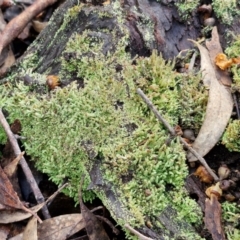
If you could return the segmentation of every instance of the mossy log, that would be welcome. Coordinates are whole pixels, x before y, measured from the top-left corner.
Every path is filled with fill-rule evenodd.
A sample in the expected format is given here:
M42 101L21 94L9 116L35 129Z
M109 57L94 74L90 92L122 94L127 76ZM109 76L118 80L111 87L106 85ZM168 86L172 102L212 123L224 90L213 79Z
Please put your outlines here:
M198 208L188 196L183 185L187 173L184 150L177 140L173 140L169 147L165 142L169 136L167 131L155 119L137 96L134 87L141 86L146 90L151 77L147 71L157 76L168 69L172 70L172 66L164 62L161 56L154 55L145 62L137 56L150 57L154 48L166 59L172 59L182 50L190 48L192 44L186 39L195 39L199 36L200 24L197 17L193 16L191 25L181 22L177 10L172 1L129 0L109 2L80 3L76 0L67 0L54 14L48 25L2 81L10 84L1 85L2 94L9 97L1 103L9 115L9 121L19 118L23 126L23 135L28 138L24 144L27 152L36 162L38 168L48 174L54 182L60 184L63 178L70 178L70 187L66 193L77 199L77 188L82 173L88 174L85 184L85 199L91 199L95 195L87 194L91 190L100 198L109 210L114 218L123 228L126 222L145 235L154 239L201 239L192 223L199 227L201 216ZM162 91L162 99L166 98L165 105L170 105L170 110L162 109L169 112L168 119L171 124L177 124L178 115L176 99L178 95L169 79L174 76L167 72L161 80L162 87L167 87L166 94ZM45 83L47 75L55 75L60 77L61 87L49 93ZM151 84L153 93L158 86ZM78 85L69 86L74 80ZM67 140L62 145L58 145L63 139ZM163 172L154 169L155 164ZM174 103L169 104L169 96ZM126 230L127 236L131 238L130 233ZM158 145L158 149L151 152ZM145 164L149 158L149 165ZM152 154L150 159L148 152ZM125 185L122 189L119 185ZM142 196L138 200L137 195Z

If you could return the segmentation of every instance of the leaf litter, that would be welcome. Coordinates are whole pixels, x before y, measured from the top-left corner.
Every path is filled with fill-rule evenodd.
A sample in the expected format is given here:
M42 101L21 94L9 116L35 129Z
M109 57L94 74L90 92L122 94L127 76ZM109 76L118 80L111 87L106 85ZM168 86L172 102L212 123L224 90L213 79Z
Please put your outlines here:
M209 44L209 51L198 43L193 41L199 49L201 58L201 69L203 78L203 82L205 86L209 89L209 94L206 112L205 118L203 123L200 129L199 133L192 146L201 156L205 156L219 141L228 123L232 113L233 107L233 101L230 89L226 86L219 82L217 78L214 65L213 65L208 52L215 51L215 49L210 47L211 45ZM188 152L187 157L190 162L199 160L190 152ZM213 34L217 34L213 30Z

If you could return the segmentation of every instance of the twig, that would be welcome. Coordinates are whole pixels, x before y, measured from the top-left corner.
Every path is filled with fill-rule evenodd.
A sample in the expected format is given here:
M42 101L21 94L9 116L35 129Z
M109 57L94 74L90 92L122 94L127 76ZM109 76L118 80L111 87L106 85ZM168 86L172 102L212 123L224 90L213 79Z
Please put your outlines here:
M16 38L22 31L29 22L37 15L50 5L54 4L57 0L36 0L32 5L25 9L22 13L18 15L9 22L1 33L0 36L0 55L3 49L3 48L10 44L12 40Z
M237 116L239 120L240 118L239 106L238 103L236 93L233 93L233 98L237 113Z
M44 202L44 198L38 186L26 161L24 157L23 156L19 162L19 164L20 164L28 182L33 192L37 202L40 203ZM4 129L11 144L14 153L17 157L20 153L21 155L21 151L18 145L18 143L14 135L11 130L9 125L4 116L1 109L0 110L0 122ZM46 205L45 205L42 210L43 215L45 219L51 218L51 217L47 208Z
M112 231L114 232L114 234L118 235L119 234L119 230L106 218L98 215L94 215L100 220L103 221L107 224L108 224L111 229L112 227Z
M126 228L132 233L137 236L140 240L154 240L151 238L149 238L143 235L139 232L133 228L128 224L123 225L126 227L124 228Z
M141 89L137 89L137 92L139 95L153 112L159 121L161 121L166 128L167 128L171 135L175 135L177 137L174 130L161 115L154 105L153 104L143 92ZM215 181L219 181L219 179L217 176L208 165L203 157L196 152L193 148L189 146L187 142L182 138L180 136L180 142L196 157L202 164L207 170L212 177L213 177Z
M66 183L64 184L57 189L56 192L55 192L44 202L46 206L49 202L50 204L54 199L60 192L62 189L66 187L69 183Z

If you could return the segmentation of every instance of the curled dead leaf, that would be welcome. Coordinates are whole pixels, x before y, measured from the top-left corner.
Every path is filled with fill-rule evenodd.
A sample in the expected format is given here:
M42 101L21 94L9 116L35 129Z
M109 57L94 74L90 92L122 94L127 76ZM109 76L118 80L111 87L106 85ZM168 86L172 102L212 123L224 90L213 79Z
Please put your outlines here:
M17 166L19 162L23 156L25 152L23 152L17 156L14 160L5 167L4 166L4 171L8 177L11 177L15 172L17 168Z
M198 135L192 146L193 148L199 155L204 156L214 147L221 137L226 127L231 116L232 111L233 107L233 102L231 93L229 89L218 81L215 70L210 58L209 53L206 48L202 46L198 43L193 41L197 46L200 52L201 60L201 69L203 77L203 82L205 86L209 88L209 94L206 112L205 118ZM197 161L197 158L189 151L187 155L189 162ZM214 50L210 49L210 52Z

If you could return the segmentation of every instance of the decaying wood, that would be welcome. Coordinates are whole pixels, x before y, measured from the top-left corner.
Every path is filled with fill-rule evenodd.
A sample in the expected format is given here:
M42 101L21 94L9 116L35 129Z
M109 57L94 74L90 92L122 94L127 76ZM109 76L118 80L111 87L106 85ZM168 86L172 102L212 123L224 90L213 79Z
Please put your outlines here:
M189 48L191 44L187 39L189 38L196 39L199 33L201 27L196 17L193 25L187 25L180 21L176 8L172 3L155 2L146 0L140 0L136 1L130 0L125 1L120 1L124 17L125 27L129 32L130 38L129 51L133 57L137 55L144 56L149 56L152 50L156 49L161 52L164 58L170 59L177 55L179 51ZM26 56L33 54L39 57L34 66L31 70L37 73L51 75L58 75L61 69L61 63L60 58L62 57L68 41L73 35L80 34L84 31L89 30L100 35L106 36L105 28L110 30L104 40L105 42L102 52L106 53L115 48L114 38L111 33L114 28L116 36L122 37L122 33L117 21L116 17L100 18L97 12L102 10L103 6L99 5L89 5L87 13L83 10L78 12L77 16L69 20L66 28L60 28L64 21L64 17L70 9L79 4L77 0L67 0L58 11L53 14L53 18L50 24L41 32L39 37L35 41L28 49L20 61L24 61ZM112 184L103 180L103 174L100 161L95 161L89 173L91 179L91 183L87 189L98 190L108 198L110 212L113 212L116 219L121 219L127 223L129 217L129 212L117 195ZM156 221L160 222L163 228L156 231L143 225L135 230L148 238L164 240L166 236L170 237L181 234L181 226L187 226L186 221L182 220L177 222L172 221L177 215L169 205L167 212L160 215ZM146 43L145 36L145 30L142 26L146 18L152 20L153 24L152 38ZM73 75L68 78L63 79L63 84L67 84L73 80L79 80L78 76ZM11 71L18 71L18 64L11 68ZM196 232L192 226L188 225L191 232ZM108 11L108 6L104 6L104 11Z
M128 50L133 57L137 55L142 56L149 56L153 49L157 49L162 54L165 59L170 59L177 55L180 51L192 47L192 44L186 39L196 39L200 33L201 26L194 12L193 21L191 25L186 24L180 20L176 8L173 4L174 1L161 1L161 2L145 0L128 0L124 1L119 1L121 4L121 10L126 13L124 21L126 29L129 31L130 41ZM75 18L69 20L65 29L61 27L68 9L72 8L78 4L79 0L67 0L58 11L53 14L52 22L44 29L34 43L30 46L25 54L20 61L20 63L31 54L35 54L39 57L32 70L34 72L41 74L54 75L58 75L61 69L61 63L60 58L62 57L68 41L74 34L80 34L87 29L100 35L106 35L103 29L115 30L118 36L122 35L115 17L101 18L96 13L104 7L100 5L93 6L89 4L88 11L80 11ZM89 174L91 178L91 183L87 189L100 190L103 195L108 199L111 212L113 212L117 219L127 220L129 212L122 203L114 190L114 186L110 183L104 180L101 165L101 161L95 160ZM156 231L145 226L142 226L136 229L139 233L150 238L164 240L166 236L171 239L176 234L180 234L182 228L186 226L195 232L193 228L187 224L183 219L181 223L176 223L172 221L176 215L170 205L158 218L156 221L160 222L163 227ZM152 40L146 42L144 38L145 34L144 29L141 24L143 17L151 19L153 22ZM113 38L110 32L105 39L105 43L102 51L105 53L114 48ZM66 85L73 80L79 80L78 76L73 75L63 80ZM10 71L17 71L20 65L15 65ZM217 176L213 173L215 180L218 180ZM105 6L106 10L109 6Z

